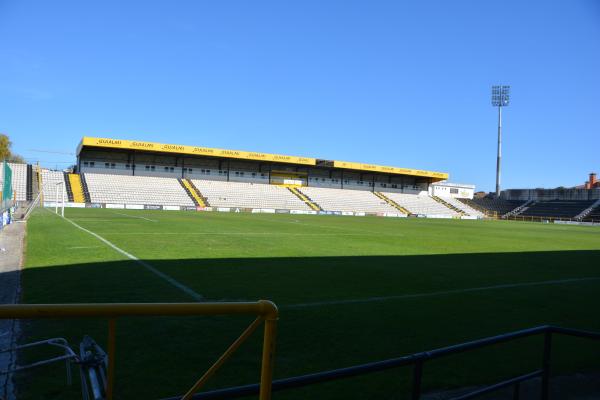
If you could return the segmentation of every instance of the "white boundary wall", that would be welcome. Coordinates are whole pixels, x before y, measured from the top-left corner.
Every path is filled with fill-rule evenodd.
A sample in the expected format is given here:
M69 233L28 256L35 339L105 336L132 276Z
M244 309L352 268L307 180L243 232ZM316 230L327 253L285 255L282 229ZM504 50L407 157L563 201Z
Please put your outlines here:
M270 209L237 208L233 207L201 207L157 205L131 205L112 203L81 203L65 202L64 206L68 208L95 208L118 209L145 210L193 211L206 212L244 213L281 214L308 215L327 215L350 216L373 216L391 218L407 218L407 215L399 213L383 212L375 213L340 211L324 211L304 210ZM427 218L462 219L477 219L476 217L464 216L459 218L451 215L419 215L416 217ZM44 207L53 208L58 204L54 202L44 202Z

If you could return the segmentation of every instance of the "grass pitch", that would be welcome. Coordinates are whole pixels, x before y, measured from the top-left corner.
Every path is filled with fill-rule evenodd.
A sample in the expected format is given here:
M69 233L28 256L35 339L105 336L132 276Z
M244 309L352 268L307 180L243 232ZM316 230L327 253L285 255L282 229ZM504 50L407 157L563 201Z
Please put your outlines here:
M280 378L399 356L545 323L599 331L600 279L600 228L507 222L289 215L267 215L95 209L66 209L66 217L140 259L209 300L272 300L281 308L274 377ZM24 303L101 302L185 302L195 300L157 275L49 211L37 210L28 223L26 267L22 277ZM158 398L183 394L249 322L249 318L231 317L203 318L136 318L117 321L117 399ZM540 368L542 344L540 340L526 340L432 362L425 366L424 387L433 390L495 381ZM276 394L276 398L383 399L407 398L410 385L411 369L398 370ZM59 365L19 376L21 397L25 399L78 399L79 384L70 388L64 385L64 370ZM75 345L86 332L105 345L106 320L62 321L27 321L22 328L28 340L62 335ZM258 382L261 334L257 333L216 375L209 388ZM552 363L556 373L599 367L600 346L573 339L556 339ZM25 354L24 360L43 354Z

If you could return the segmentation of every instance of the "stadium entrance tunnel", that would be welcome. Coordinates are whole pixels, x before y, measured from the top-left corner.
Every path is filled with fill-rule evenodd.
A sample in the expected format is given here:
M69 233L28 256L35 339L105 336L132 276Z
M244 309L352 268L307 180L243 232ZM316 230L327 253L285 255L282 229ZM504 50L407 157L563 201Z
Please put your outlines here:
M266 297L280 306L275 365L275 379L334 369L381 360L545 324L600 331L600 323L595 312L600 304L597 294L600 287L600 251L567 251L389 256L244 258L143 260L161 272L201 294L207 301L242 301ZM118 322L115 398L169 398L188 389L252 320L245 316L222 317L136 317ZM31 266L21 271L22 303L190 302L189 295L132 260L37 267ZM542 344L538 337L525 339L451 357L427 365L422 384L424 392L485 384L539 369ZM410 372L383 371L368 375L279 393L277 399L324 398L394 398L411 390L412 380ZM78 320L47 319L21 321L20 344L50 337L63 337L71 343L77 343L87 334L106 350L106 320L90 319ZM34 373L22 373L15 376L20 399L52 398L80 399L79 382L67 387L63 368L43 367ZM207 386L206 390L249 384L259 381L261 335L249 339ZM552 355L552 374L599 370L600 348L573 338L557 338ZM48 353L33 350L20 353L19 363L37 359Z

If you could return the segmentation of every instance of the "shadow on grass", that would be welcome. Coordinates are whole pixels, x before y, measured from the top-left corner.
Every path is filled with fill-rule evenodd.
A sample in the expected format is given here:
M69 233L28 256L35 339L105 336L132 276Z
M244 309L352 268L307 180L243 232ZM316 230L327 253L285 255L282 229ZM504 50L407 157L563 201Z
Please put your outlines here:
M600 251L554 251L549 252L462 254L405 256L313 257L143 260L210 300L244 300L271 299L281 306L276 363L276 377L283 377L389 358L537 325L550 324L600 331L600 321L597 317L600 283L600 275ZM117 398L161 398L184 392L235 338L250 320L242 317L174 318L125 318L118 321ZM22 272L22 301L28 303L115 302L191 302L191 298L135 261L110 262L27 268ZM541 342L534 338L522 341L437 361L426 367L424 385L428 389L456 387L492 381L540 368ZM409 387L410 369L404 369L278 394L276 398L403 398ZM62 335L75 345L84 334L90 334L103 344L106 331L106 321L84 319L75 321L53 320L25 321L21 341ZM262 335L256 334L216 376L210 388L257 382ZM62 368L54 367L19 376L20 399L78 398L77 387L65 388ZM559 339L553 357L555 372L599 369L600 347L572 339ZM353 302L292 308L297 304L339 301ZM432 294L420 297L394 297L408 294ZM25 354L24 360L38 355Z

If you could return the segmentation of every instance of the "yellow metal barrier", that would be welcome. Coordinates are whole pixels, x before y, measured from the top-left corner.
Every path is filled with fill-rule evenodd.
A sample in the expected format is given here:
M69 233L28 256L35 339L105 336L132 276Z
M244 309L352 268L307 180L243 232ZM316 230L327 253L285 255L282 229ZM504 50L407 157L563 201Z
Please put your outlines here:
M264 327L260 391L259 400L270 400L275 346L276 325L278 318L278 311L275 304L265 299L255 302L217 303L158 303L74 304L16 304L0 305L0 319L76 318L93 317L108 318L108 366L106 394L107 400L113 400L116 342L116 318L136 316L175 316L224 315L256 315L257 317L223 354L204 374L180 400L189 400L259 326L264 322Z

